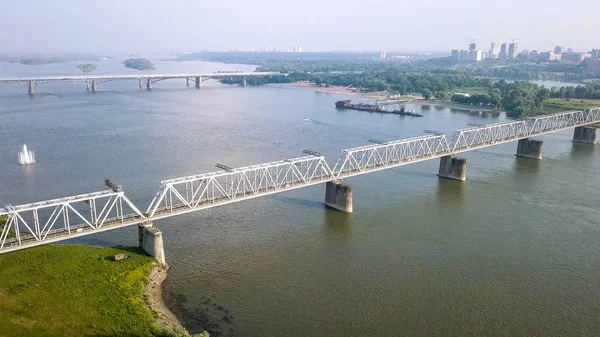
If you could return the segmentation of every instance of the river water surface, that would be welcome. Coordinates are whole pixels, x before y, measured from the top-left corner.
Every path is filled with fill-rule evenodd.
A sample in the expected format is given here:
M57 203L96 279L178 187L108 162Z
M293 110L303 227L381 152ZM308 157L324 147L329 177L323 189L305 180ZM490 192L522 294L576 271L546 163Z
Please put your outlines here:
M185 215L154 223L163 231L167 260L171 267L164 291L169 302L193 333L206 326L230 336L594 336L600 334L600 212L598 205L600 185L600 151L592 146L571 143L572 130L540 137L544 142L544 160L515 159L516 143L504 144L465 154L469 162L466 183L437 179L438 160L434 160L348 179L354 190L354 214L343 214L323 207L324 185L320 185ZM409 106L424 114L424 119L335 109L334 102L345 97L291 89L225 86L209 80L202 89L186 88L183 80L157 82L151 92L138 89L136 81L100 83L99 93L86 92L83 83L41 84L31 99L23 86L3 85L0 90L0 204L17 204L101 190L105 176L124 186L127 195L141 208L146 208L163 179L213 171L215 163L242 166L300 156L304 148L324 153L332 166L343 149L363 145L371 138L387 140L421 135L426 128L450 133L471 123L492 123L505 120L502 114L474 113L441 107ZM39 66L25 66L0 63L0 76L79 74L73 63ZM254 67L190 62L157 62L157 73L249 69ZM137 244L136 227L92 235L75 241L102 245ZM23 143L36 152L37 166L20 167L15 157ZM110 59L100 64L97 73L134 73Z

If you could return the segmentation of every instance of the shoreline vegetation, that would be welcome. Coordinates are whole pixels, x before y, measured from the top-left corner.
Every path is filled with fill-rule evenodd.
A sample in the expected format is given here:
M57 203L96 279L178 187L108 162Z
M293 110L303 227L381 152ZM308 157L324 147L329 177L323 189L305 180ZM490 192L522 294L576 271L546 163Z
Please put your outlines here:
M153 70L155 69L154 64L150 61L146 59L142 58L132 58L124 61L123 63L125 67L142 71L143 70Z
M85 245L47 245L0 256L0 316L0 329L3 337L52 336L121 336L144 337L190 337L189 333L184 329L177 318L165 305L162 296L162 284L167 274L167 269L157 264L153 258L146 255L138 248L116 247L97 247ZM208 333L204 332L194 337L208 337ZM120 254L127 257L121 260L115 258Z
M357 54L296 53L290 56L283 53L213 53L208 52L185 55L182 60L197 59L220 62L232 62L244 64L258 64L257 71L285 72L287 76L269 76L261 78L247 78L247 85L256 85L303 82L312 83L319 87L340 87L359 88L345 94L370 93L380 99L386 98L379 93L384 92L392 96L420 95L426 100L449 101L460 105L492 110L505 111L507 116L513 118L529 117L546 114L553 110L545 108L544 102L550 99L575 100L600 100L600 84L595 80L600 74L591 73L584 62L577 65L558 63L543 63L533 64L524 60L472 62L457 62L448 57L423 59L409 58L405 61L396 61L389 59L380 59L377 55ZM557 79L554 75L560 71L566 75L560 79L567 80L587 81L580 85L548 88L528 81L543 79ZM222 78L223 83L236 84L240 79ZM518 80L513 82L504 79Z

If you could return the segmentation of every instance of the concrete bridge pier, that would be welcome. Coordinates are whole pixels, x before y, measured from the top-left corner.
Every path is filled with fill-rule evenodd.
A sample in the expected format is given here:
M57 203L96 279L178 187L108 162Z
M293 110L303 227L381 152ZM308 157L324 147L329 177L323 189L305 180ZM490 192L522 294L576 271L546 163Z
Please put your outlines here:
M528 138L523 139L519 139L517 147L517 152L515 156L523 158L536 159L542 159L542 149L543 141L535 140Z
M186 86L189 87L190 86L189 79L190 78L186 78Z
M583 143L590 144L596 144L597 133L597 129L584 126L574 128L573 142Z
M139 89L142 89L143 87L143 82L142 78L140 78L138 79Z
M166 265L166 261L165 257L162 233L160 230L153 226L152 221L147 223L143 223L138 225L138 244L141 249L149 255L153 257L162 265Z
M450 156L444 156L440 158L440 163L438 177L443 178L461 181L466 181L466 173L467 163L465 158L461 158L449 155Z
M97 92L98 87L97 86L97 80L92 80L92 92Z
M151 79L147 79L146 84L147 91L148 90L152 90L152 81Z
M202 85L202 78L199 76L198 75L195 79L195 85L196 89L199 89Z
M31 95L35 94L35 82L33 81L28 81L28 91L29 95Z
M243 87L246 87L247 86L247 82L246 77L243 77L241 83L239 84Z
M336 210L347 213L353 213L353 201L352 190L351 186L343 183L339 180L335 180L326 183L325 205Z

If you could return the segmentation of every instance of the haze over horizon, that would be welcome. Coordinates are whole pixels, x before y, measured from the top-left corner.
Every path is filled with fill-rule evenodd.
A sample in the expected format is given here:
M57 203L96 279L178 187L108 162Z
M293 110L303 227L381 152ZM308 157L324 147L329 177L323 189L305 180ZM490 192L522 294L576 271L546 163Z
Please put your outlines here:
M480 49L488 50L491 42L508 42L516 38L520 43L520 49L548 50L559 45L582 51L600 47L600 41L594 38L596 22L595 14L600 12L600 1L586 0L574 10L566 10L561 0L507 0L501 3L470 0L458 2L444 3L434 0L373 0L368 3L355 1L331 0L324 2L315 0L295 1L257 0L253 1L225 0L219 2L202 0L175 0L167 2L153 2L140 0L91 2L71 0L26 0L20 1L0 0L0 30L7 32L0 39L0 52L91 52L120 53L125 52L154 53L228 49L253 50L265 46L281 49L291 49L293 45L303 46L305 51L353 50L388 51L440 51L447 52L451 49L466 48L471 39L476 39Z

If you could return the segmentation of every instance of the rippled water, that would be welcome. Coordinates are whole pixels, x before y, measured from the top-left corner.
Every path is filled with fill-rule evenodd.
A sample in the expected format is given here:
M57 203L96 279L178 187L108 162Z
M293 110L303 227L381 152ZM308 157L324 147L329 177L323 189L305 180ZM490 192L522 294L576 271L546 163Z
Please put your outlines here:
M156 222L163 232L170 272L164 289L170 302L193 332L201 328L200 310L227 335L244 336L592 336L600 334L600 212L598 208L600 157L595 147L571 143L571 130L544 136L544 160L515 159L516 142L467 153L468 167L466 183L437 179L437 160L348 179L354 190L354 214L348 215L323 208L324 186L315 186ZM162 179L213 171L215 163L240 166L299 156L304 148L324 153L332 165L342 149L366 144L368 138L387 140L418 135L427 128L449 133L470 123L491 123L503 120L504 116L428 106L410 106L426 116L418 118L335 110L334 102L345 97L292 89L231 87L209 82L202 89L186 88L182 80L157 82L151 92L137 89L137 82L102 82L99 93L86 92L83 84L44 84L31 99L23 86L0 86L0 203L15 204L104 189L105 176L124 186L127 195L142 209L150 202ZM76 242L111 245L138 243L135 227L86 237ZM37 69L45 75L78 71L72 64L29 67L0 64L1 76L30 75ZM240 67L200 63L157 62L157 72L210 71ZM36 152L37 166L20 167L15 157L24 142ZM126 73L117 62L100 64L99 73ZM225 309L233 318L223 321Z

